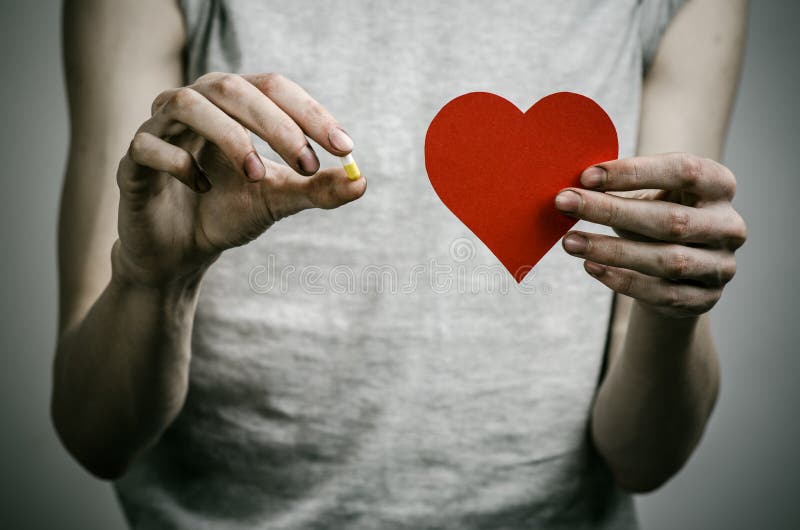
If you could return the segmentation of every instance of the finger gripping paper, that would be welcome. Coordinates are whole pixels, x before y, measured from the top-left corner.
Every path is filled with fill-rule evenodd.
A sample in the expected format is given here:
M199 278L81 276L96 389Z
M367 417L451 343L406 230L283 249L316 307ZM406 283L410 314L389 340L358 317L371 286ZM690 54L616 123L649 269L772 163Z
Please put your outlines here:
M473 92L452 99L435 116L428 129L425 142L425 166L432 186L445 205L487 246L517 281L521 282L527 273L556 242L575 224L576 220L557 211L554 205L555 194L563 188L580 186L580 175L584 169L598 163L616 159L618 155L618 142L616 129L606 112L590 98L570 92L554 93L540 100L523 113L508 100L491 93Z

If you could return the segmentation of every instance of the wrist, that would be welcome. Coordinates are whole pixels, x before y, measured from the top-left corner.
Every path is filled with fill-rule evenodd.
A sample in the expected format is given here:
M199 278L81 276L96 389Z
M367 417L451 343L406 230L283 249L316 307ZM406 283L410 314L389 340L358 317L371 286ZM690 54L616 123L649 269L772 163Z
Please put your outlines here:
M642 324L657 330L663 330L673 332L683 330L692 330L695 326L699 319L699 315L678 315L664 311L657 307L643 302L634 298L632 309L632 316L636 314L636 320Z
M699 320L699 316L683 317L679 318L665 315L646 304L635 300L631 312L626 343L626 350L633 350L637 359L650 363L655 362L660 365L665 363L674 367L679 366L690 357L692 351Z
M126 256L118 240L112 250L112 272L108 290L121 299L133 300L139 307L148 307L157 314L164 324L170 324L169 328L179 330L190 324L193 318L202 279L209 265L181 273L153 274L138 267Z
M133 282L121 275L113 273L105 293L111 301L111 305L119 311L122 325L126 327L141 330L155 330L159 337L158 354L160 370L166 373L172 373L176 366L183 367L190 356L190 338L200 290L200 282L184 280L161 284L154 286Z
M191 297L198 289L205 272L216 257L207 262L189 267L161 267L145 268L129 255L121 241L117 239L112 248L111 258L112 266L112 284L118 288L133 289L144 291L148 290L179 297Z

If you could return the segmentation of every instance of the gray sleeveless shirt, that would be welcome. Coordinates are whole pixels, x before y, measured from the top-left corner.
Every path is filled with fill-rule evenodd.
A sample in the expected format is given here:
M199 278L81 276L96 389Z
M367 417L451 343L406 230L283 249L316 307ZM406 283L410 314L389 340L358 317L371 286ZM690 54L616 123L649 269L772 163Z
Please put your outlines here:
M115 487L130 523L136 529L523 529L636 528L631 497L619 490L591 445L586 427L601 373L612 293L585 273L580 260L566 255L557 244L518 287L490 252L440 203L425 174L423 149L428 122L447 101L469 91L489 91L505 97L523 110L548 93L571 90L592 97L603 106L618 127L621 157L635 153L642 73L680 0L506 0L461 2L182 0L187 29L187 82L206 71L281 72L301 85L337 117L356 142L355 156L370 185L364 198L334 211L306 211L282 221L249 245L226 252L206 275L195 319L189 393L182 412L157 445L140 457ZM317 147L324 166L338 163ZM264 155L277 160L264 143L256 144ZM576 228L609 232L582 222Z

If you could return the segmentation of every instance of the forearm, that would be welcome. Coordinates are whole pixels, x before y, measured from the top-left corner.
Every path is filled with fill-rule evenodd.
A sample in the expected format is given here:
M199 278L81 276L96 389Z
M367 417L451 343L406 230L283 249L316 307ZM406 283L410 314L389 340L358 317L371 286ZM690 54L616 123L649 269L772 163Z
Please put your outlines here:
M55 362L52 399L53 421L64 444L80 463L96 475L106 478L119 476L136 454L154 442L182 408L187 386L191 332L199 285L199 275L158 286L143 286L127 280L115 270L107 287L83 318L64 329L59 340Z
M633 302L627 334L622 349L614 360L599 390L592 414L592 436L597 449L609 465L620 485L633 491L648 491L660 486L682 466L698 443L717 397L719 385L719 370L718 359L711 335L707 315L678 319L663 317L638 302Z

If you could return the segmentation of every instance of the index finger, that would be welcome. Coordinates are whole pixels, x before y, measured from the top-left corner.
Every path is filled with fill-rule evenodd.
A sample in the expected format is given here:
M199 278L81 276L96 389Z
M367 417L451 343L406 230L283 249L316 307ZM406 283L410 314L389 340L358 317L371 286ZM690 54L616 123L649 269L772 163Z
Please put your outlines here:
M600 191L628 191L646 189L657 189L688 192L709 199L731 199L735 192L735 177L726 167L712 160L685 153L669 153L652 156L627 158L603 163L586 169L581 176L581 184L588 188Z
M319 103L314 99L299 85L279 74L273 73L263 74L245 75L244 77L266 95L301 127L305 134L330 153L339 157L346 155L353 150L353 141L342 128L334 117Z

